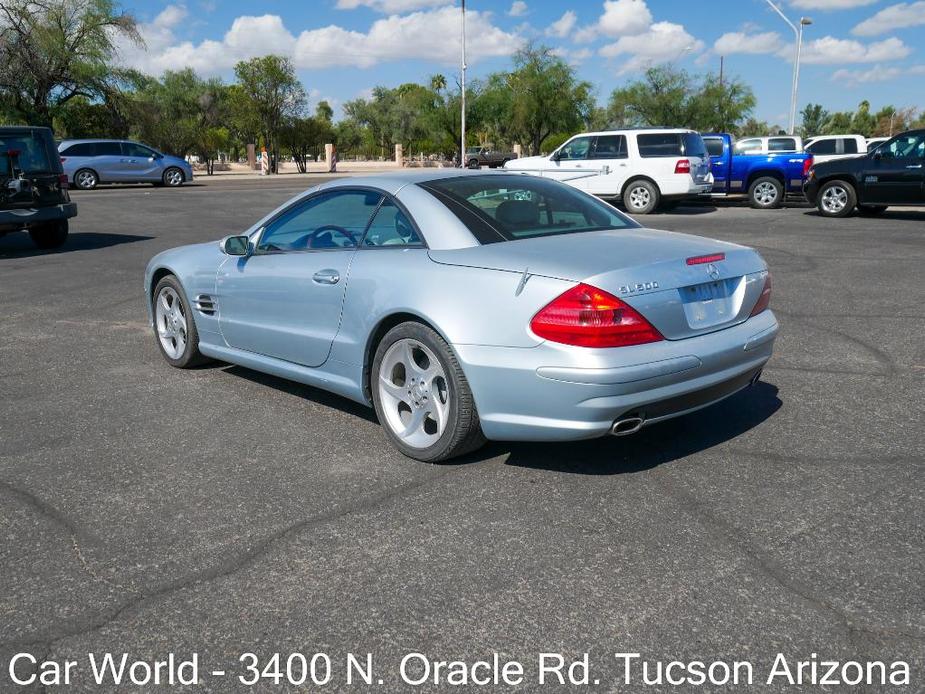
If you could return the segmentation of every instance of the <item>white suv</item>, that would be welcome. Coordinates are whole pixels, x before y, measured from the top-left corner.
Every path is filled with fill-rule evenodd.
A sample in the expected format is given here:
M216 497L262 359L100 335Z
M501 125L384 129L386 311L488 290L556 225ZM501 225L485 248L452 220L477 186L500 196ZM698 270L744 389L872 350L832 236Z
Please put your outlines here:
M601 197L620 197L629 212L636 214L648 214L661 207L669 207L681 200L709 194L713 184L709 156L699 132L683 129L652 128L585 133L573 137L550 155L529 157L510 161L503 166L506 170L556 179Z

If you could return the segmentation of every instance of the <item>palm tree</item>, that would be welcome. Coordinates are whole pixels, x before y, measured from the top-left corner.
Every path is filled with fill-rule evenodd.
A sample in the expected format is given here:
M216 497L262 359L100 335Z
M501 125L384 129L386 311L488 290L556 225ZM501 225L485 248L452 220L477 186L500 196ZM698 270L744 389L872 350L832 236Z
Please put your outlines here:
M431 77L430 83L433 90L439 92L446 89L447 84L445 76L441 74L436 74Z

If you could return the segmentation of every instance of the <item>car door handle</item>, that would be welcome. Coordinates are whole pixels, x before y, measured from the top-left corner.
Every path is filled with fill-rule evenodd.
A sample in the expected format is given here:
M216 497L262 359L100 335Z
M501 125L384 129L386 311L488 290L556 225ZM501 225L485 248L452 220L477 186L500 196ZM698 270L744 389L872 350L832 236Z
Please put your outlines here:
M320 284L326 284L333 285L339 282L340 276L336 270L330 269L327 269L316 272L313 276L313 282Z
M922 165L920 164L918 165L910 165L905 168L909 169L921 169L922 167Z

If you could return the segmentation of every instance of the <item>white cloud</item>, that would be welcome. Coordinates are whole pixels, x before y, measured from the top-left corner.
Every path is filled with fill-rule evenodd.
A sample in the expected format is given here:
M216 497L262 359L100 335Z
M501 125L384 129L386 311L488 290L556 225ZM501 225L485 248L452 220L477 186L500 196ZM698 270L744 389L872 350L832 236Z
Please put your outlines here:
M911 49L898 38L891 37L882 41L866 44L850 39L839 39L829 35L803 44L801 58L802 64L872 63L900 60L911 54ZM788 45L780 50L778 54L785 59L792 59L793 45Z
M552 50L553 54L560 57L571 65L576 66L589 58L593 55L593 51L588 48L584 48L572 50L563 47L559 47Z
M557 20L550 25L546 30L546 35L562 38L566 37L575 26L577 19L576 13L572 10L568 10Z
M581 28L576 34L575 39L580 42L592 41L599 36L616 37L628 36L641 33L649 28L653 21L653 17L647 5L645 0L605 0L603 6L604 12L599 18L596 24Z
M352 10L362 6L368 7L377 11L385 13L399 13L451 4L454 0L337 0L336 9L347 10Z
M528 13L528 8L527 3L522 0L515 0L508 11L508 15L514 17L519 17L524 15Z
M884 82L896 79L905 75L918 75L925 74L925 65L916 65L905 68L893 66L883 66L879 64L871 68L864 70L858 70L840 69L834 72L831 77L832 81L843 83L850 86L861 84Z
M852 31L855 35L864 36L872 36L882 34L897 29L902 29L925 24L925 0L911 3L900 3L885 8L869 18L856 25Z
M780 34L775 32L748 33L742 31L738 32L729 32L722 35L714 44L713 51L719 55L744 54L760 54L773 53L779 50L783 44Z
M879 0L790 0L791 5L800 9L826 11L856 8L873 4Z
M418 59L455 65L459 55L459 10L448 5L442 8L386 17L376 20L366 32L348 30L336 25L306 30L297 36L290 32L278 15L248 16L238 17L221 40L205 40L198 44L176 41L172 28L154 24L142 26L141 30L147 45L147 51L120 41L123 63L151 74L191 67L204 74L214 74L230 68L239 60L272 53L291 57L297 68L303 69L342 66L368 67L384 61ZM467 57L472 64L485 57L509 55L523 44L521 36L504 31L492 24L490 13L472 11L467 14Z
M624 73L636 70L641 70L655 64L669 62L680 59L690 48L690 52L698 52L704 49L704 43L690 35L682 25L666 22L659 22L651 25L647 31L630 36L624 36L614 43L602 47L599 52L602 56L611 58L624 55L630 56L628 61L621 66L619 72Z

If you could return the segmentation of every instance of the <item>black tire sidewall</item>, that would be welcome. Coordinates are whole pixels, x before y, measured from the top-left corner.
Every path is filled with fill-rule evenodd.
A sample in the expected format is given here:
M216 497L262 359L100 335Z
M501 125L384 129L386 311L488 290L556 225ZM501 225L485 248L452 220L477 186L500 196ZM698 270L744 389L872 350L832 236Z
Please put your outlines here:
M658 187L654 184L646 180L636 180L629 183L625 189L622 197L624 206L630 214L644 215L652 213L657 209L661 201L661 195ZM630 195L632 190L637 187L644 187L649 191L650 197L650 202L644 209L635 209L630 203Z
M752 207L758 209L774 209L778 208L783 204L784 192L784 187L778 179L770 176L762 176L752 182L749 188L748 195L749 201ZM763 183L771 183L775 188L777 195L773 203L769 204L762 204L755 199L755 192L758 186Z
M198 348L199 341L198 331L192 309L184 290L180 283L174 275L166 275L157 283L151 297L153 334L159 351L165 360L172 366L179 368L186 368L200 364L204 360ZM172 287L180 298L187 321L187 343L183 354L177 359L171 358L164 350L157 332L156 309L156 303L162 290L166 286Z
M460 425L460 395L464 392L470 393L469 386L448 345L435 331L420 323L405 322L389 330L379 343L375 352L370 371L370 388L375 411L381 425L391 443L403 454L411 458L427 462L440 461L458 454L454 450L454 442L458 442ZM447 425L441 437L430 447L423 449L408 446L391 430L384 415L378 389L379 372L384 357L390 347L401 339L412 339L425 345L437 356L446 375L449 394Z
M69 229L69 225L67 219L62 219L51 222L45 223L29 229L30 238L37 247L42 250L48 250L60 247L65 243L68 237Z

